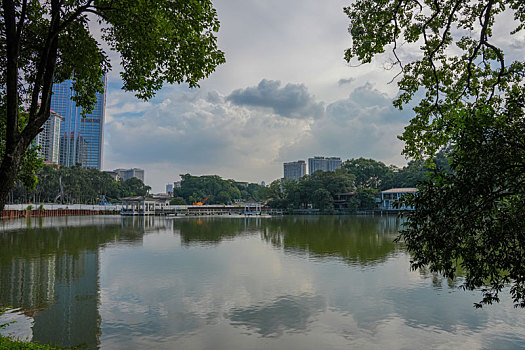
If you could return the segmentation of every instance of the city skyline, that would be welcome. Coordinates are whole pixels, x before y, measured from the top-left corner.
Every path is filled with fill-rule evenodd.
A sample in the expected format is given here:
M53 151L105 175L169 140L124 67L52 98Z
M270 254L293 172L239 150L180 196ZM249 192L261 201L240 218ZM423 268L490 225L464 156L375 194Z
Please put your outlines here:
M81 108L71 99L73 91L72 92L73 81L69 80L59 83L53 84L53 94L51 100L51 109L57 112L62 118L60 129L60 165L67 166L73 166L80 163L83 167L103 170L104 125L105 119L106 89L106 78L105 74L102 78L104 85L104 92L96 94L96 102L92 112L83 117Z

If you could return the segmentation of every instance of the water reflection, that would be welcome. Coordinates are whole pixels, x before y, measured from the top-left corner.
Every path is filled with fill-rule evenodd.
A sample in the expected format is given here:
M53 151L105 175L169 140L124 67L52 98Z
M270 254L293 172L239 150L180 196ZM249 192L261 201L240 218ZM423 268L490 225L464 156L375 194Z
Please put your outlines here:
M80 346L95 348L99 342L100 328L99 301L99 247L105 243L122 241L133 242L140 242L148 224L142 222L122 220L118 217L60 217L4 222L4 230L0 231L0 306L13 306L27 317L32 318L32 339L44 343L56 343L65 346Z
M400 220L394 217L173 218L155 218L85 217L81 218L49 218L3 223L0 230L0 306L11 305L17 308L22 321L17 326L29 328L28 334L18 329L17 335L30 335L34 340L89 348L130 349L261 348L313 349L328 348L419 348L428 347L515 348L525 347L524 316L507 301L490 309L476 310L471 307L479 295L455 289L453 283L437 275L409 271L409 257L400 246L393 243Z
M237 326L244 326L264 337L277 337L283 334L283 332L296 332L300 333L308 330L308 325L314 316L325 309L325 300L320 296L313 296L307 295L291 296L280 297L266 304L252 306L244 308L236 308L232 309L229 315L232 325Z
M318 258L335 257L341 258L348 263L364 265L384 262L388 257L396 252L401 247L393 242L402 219L394 216L384 217L379 220L375 217L341 216L319 216L315 217L301 216L284 216L271 218L228 218L206 217L195 219L179 219L173 220L173 230L180 235L182 245L186 246L199 245L216 245L225 240L231 240L236 237L259 234L263 240L278 248L282 248L289 253L306 254L310 257Z
M225 240L232 239L237 236L242 234L246 235L251 233L245 231L247 227L259 227L262 221L248 218L238 218L226 219L214 217L203 217L201 218L193 218L189 219L185 218L177 219L173 220L173 230L180 234L182 245L186 246L197 245L216 245Z
M332 256L341 258L348 263L364 265L380 263L386 260L397 248L393 241L396 236L400 222L399 218L392 216L379 220L373 217L339 216L325 216L317 218L301 216L297 217L286 217L281 220L269 220L262 231L262 238L275 246L284 248L286 251L307 253L311 256L323 258Z

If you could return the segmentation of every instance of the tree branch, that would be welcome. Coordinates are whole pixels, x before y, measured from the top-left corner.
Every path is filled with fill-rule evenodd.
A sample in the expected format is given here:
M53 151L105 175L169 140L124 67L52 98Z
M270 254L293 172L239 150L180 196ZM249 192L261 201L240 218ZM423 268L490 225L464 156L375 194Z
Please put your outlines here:
M23 142L27 147L40 130L40 129L49 116L51 95L56 63L58 48L58 29L60 25L60 0L51 0L51 19L47 37L45 47L39 60L39 65L33 89L30 111L29 121L22 133ZM42 91L40 101L40 107L37 114L39 92Z
M3 0L2 3L5 24L6 46L7 61L6 78L6 146L4 157L12 157L19 136L18 129L18 66L19 42L17 39L17 33L15 11L15 3L11 0Z
M22 30L23 32L23 28L26 16L27 6L27 0L24 0L22 4L22 8L20 17L18 25L16 37L18 42L20 41Z

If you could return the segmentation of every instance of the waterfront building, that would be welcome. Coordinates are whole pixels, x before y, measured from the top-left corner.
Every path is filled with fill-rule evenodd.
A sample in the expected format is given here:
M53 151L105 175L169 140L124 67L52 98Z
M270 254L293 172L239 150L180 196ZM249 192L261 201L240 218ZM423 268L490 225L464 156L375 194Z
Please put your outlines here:
M289 179L293 179L297 181L306 174L306 164L304 160L299 160L299 161L283 163L284 177L285 180Z
M144 170L142 169L136 168L132 168L130 169L116 169L112 171L116 173L117 173L123 181L125 181L129 179L134 177L140 179L143 183L144 181Z
M50 116L43 126L43 130L38 134L34 141L34 145L40 147L38 154L40 157L44 159L44 163L49 164L59 164L60 135L60 131L61 121L62 117L57 113L51 110L50 112Z
M88 168L96 168L100 170L102 167L103 145L103 132L106 97L106 76L103 77L104 87L104 93L96 93L96 103L92 112L82 117L82 109L71 99L73 96L73 80L67 80L61 83L53 84L53 94L51 100L51 109L63 117L60 130L61 135L60 160L60 165L69 166L73 166L79 164L83 167Z
M308 159L308 174L313 174L316 170L330 171L334 171L342 166L342 162L340 157L326 157L317 156Z
M405 206L404 204L398 207L394 207L394 203L400 199L403 195L411 193L412 194L418 192L417 188L393 188L381 192L381 199L380 208L384 210L414 210L413 206Z

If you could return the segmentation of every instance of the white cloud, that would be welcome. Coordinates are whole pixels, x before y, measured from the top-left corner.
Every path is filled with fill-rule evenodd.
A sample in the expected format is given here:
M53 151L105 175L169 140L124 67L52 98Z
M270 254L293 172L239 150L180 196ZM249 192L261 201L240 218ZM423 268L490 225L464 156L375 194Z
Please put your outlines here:
M150 108L138 116L129 117L126 113L120 114L115 113L105 127L106 136L105 163L107 169L122 167L138 167L146 169L146 183L152 186L154 191L163 191L164 184L177 180L180 173L205 174L217 174L223 177L256 182L264 181L269 182L282 176L282 162L319 155L340 156L344 159L363 156L370 157L389 163L399 164L405 162L400 154L402 143L396 139L408 119L407 114L396 111L392 106L390 98L367 84L356 89L348 98L331 103L319 114L320 118L307 118L301 119L284 117L268 108L246 105L235 105L217 91L191 90L181 87L172 87L163 91ZM323 105L313 99L304 85L299 90L306 96L310 96L307 103L318 108ZM112 106L113 110L124 110L130 102L124 97Z
M128 118L124 116L115 116L112 121L106 124L107 145L106 150L106 167L137 166L147 169L157 169L154 178L147 177L147 181L160 190L162 185L176 178L178 174L190 172L195 174L212 173L241 180L259 181L273 179L279 176L280 163L276 161L280 149L299 136L309 126L307 121L289 119L267 111L239 106L224 101L224 97L215 92L207 94L197 91L180 94L181 88L174 88L172 98L165 99L138 118Z

